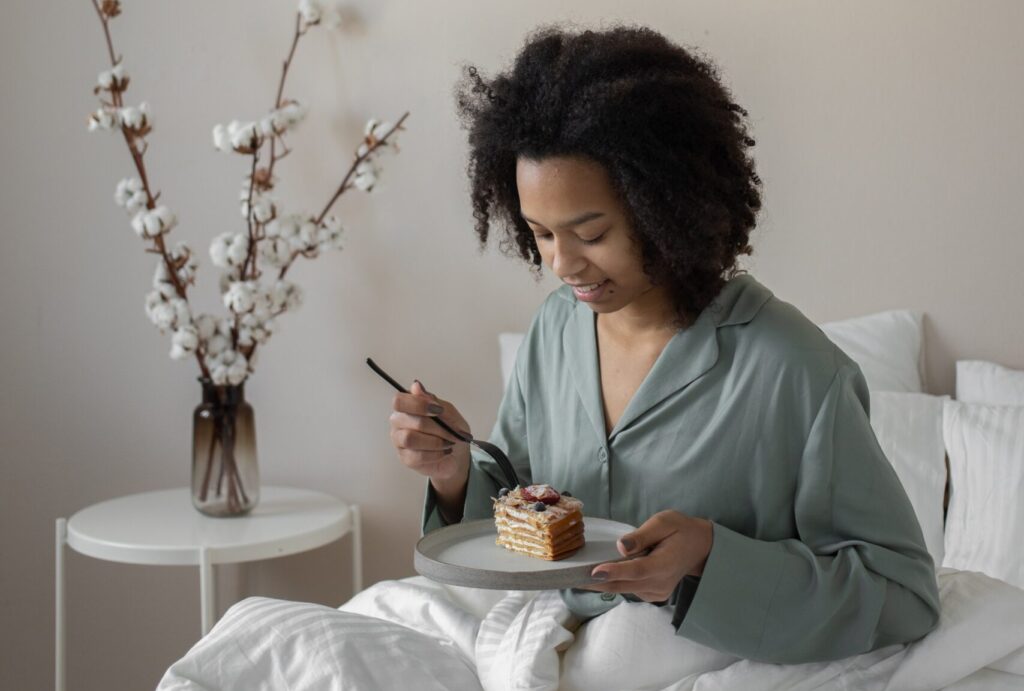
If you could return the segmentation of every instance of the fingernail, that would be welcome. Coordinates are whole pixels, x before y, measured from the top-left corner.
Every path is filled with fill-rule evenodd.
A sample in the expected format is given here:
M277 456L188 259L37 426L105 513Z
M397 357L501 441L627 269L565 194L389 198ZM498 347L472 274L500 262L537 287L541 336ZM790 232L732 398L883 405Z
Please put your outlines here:
M438 415L442 413L444 409L440 405L432 403L428 405L428 412L432 415Z
M636 541L630 538L621 538L620 541L624 549L628 552L632 552L636 546Z
M419 384L419 385L424 392L429 394L430 393L425 387L420 380L416 379L414 381Z
M445 448L454 446L454 442L450 440L443 440L443 445Z
M604 571L598 571L591 574L592 579L599 581L604 581L608 580L608 573Z
M453 453L453 449L451 448L446 448L442 451L442 455L449 455Z

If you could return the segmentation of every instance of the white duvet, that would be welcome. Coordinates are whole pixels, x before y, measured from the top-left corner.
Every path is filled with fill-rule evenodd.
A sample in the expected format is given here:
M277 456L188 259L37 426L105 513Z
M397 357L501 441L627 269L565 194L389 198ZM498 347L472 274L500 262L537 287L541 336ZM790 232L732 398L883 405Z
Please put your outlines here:
M723 689L892 689L901 691L951 689L1024 689L1024 590L977 573L944 570L938 577L943 612L937 630L909 646L893 646L839 661L798 665L772 665L733 658L673 634L670 610L643 603L622 605L579 628L555 591L542 593L484 591L442 586L420 578L379 583L336 610L320 605L251 597L230 608L210 633L167 670L157 691L267 690L320 691L395 689L422 691L505 690L623 691L627 690L704 691Z

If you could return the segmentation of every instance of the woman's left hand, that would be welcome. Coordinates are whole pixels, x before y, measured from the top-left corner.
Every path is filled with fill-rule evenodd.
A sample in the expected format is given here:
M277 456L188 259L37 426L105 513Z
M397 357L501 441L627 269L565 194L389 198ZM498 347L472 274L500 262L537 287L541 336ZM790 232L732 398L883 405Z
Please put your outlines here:
M591 576L605 581L597 584L588 584L584 589L604 592L631 593L647 602L659 602L667 600L685 575L701 575L712 545L713 535L712 523L708 520L691 517L675 511L667 510L655 514L636 530L620 538L617 545L622 556L639 555L649 549L649 554L624 561L600 564L593 569Z

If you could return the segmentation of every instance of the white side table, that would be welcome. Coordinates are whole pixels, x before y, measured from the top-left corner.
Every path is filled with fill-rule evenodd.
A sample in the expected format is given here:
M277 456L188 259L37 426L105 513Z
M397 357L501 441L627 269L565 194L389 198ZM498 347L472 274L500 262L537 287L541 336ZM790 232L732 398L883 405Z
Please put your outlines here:
M259 504L249 515L233 518L212 518L199 513L192 505L190 490L186 488L149 492L126 496L92 505L74 514L70 519L58 518L56 524L56 690L63 691L65 683L64 545L86 555L109 561L146 565L198 565L200 580L201 631L204 636L212 627L215 617L213 578L215 564L239 563L300 553L328 544L351 532L353 536L352 568L354 591L359 592L362 586L362 541L359 507L320 492L282 487L261 487Z

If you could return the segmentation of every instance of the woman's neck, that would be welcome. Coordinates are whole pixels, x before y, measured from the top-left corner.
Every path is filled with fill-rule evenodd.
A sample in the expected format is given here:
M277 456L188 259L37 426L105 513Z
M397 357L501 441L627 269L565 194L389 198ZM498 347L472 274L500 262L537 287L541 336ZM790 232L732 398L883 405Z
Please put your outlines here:
M599 326L605 334L610 335L616 342L628 344L667 340L678 330L678 314L664 289L655 286L621 309L611 313L596 315Z

